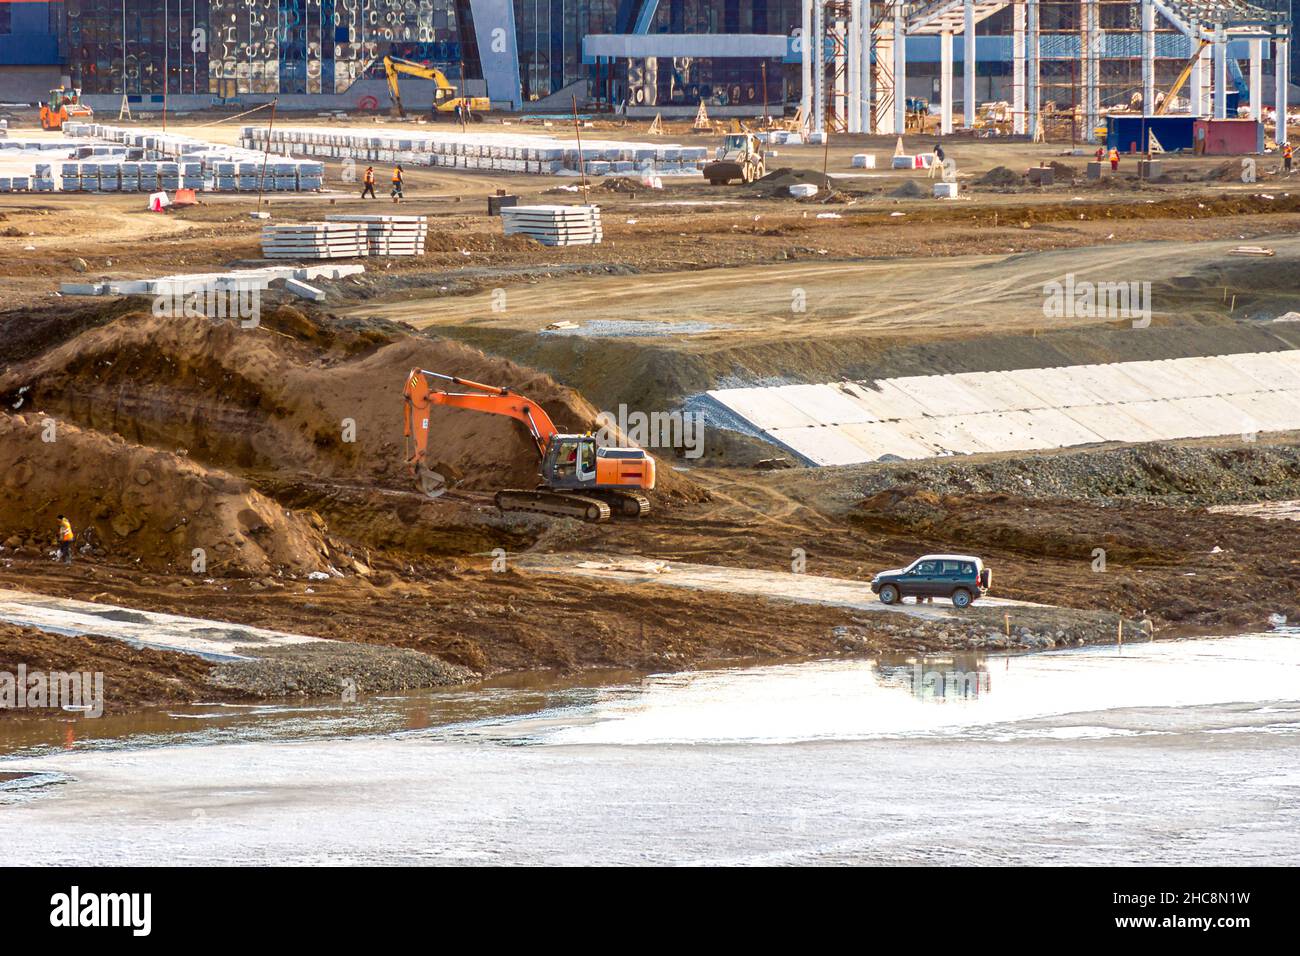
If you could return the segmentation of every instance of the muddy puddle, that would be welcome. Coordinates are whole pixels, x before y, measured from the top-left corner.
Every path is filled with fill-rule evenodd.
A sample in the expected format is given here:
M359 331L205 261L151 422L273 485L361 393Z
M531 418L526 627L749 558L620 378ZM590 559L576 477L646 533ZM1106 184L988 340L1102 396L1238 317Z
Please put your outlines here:
M1300 631L1260 634L1032 654L823 661L648 676L594 675L583 684L516 681L447 691L291 708L207 708L128 718L70 746L7 735L0 773L33 775L0 782L0 830L10 832L13 862L332 863L1145 863L1300 863L1300 691Z

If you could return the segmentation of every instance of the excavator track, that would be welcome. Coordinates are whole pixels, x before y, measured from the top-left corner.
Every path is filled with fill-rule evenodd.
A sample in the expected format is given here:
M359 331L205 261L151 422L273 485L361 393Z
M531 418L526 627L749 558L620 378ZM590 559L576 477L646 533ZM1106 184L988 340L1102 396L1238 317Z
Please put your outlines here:
M608 522L611 516L611 505L594 497L543 490L506 490L495 493L496 506L503 511L521 511L573 518L593 523Z
M651 504L649 498L640 493L606 489L584 491L587 496L598 498L608 504L615 516L627 518L635 518L643 516L651 511Z

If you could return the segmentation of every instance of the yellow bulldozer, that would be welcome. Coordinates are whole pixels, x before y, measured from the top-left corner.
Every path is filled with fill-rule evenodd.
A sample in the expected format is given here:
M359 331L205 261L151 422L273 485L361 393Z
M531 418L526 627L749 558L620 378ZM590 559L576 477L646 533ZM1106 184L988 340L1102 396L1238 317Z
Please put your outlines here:
M77 88L59 88L49 91L48 100L40 104L40 119L42 128L46 130L61 130L64 123L70 120L93 121L93 110L81 101L81 90Z
M458 105L468 110L467 119L491 110L490 100L486 97L466 97L458 95L458 91L448 80L441 70L412 61L392 56L384 56L383 61L392 107L392 114L397 117L406 116L400 98L399 74L403 74L432 81L435 85L433 107L437 113L455 113Z

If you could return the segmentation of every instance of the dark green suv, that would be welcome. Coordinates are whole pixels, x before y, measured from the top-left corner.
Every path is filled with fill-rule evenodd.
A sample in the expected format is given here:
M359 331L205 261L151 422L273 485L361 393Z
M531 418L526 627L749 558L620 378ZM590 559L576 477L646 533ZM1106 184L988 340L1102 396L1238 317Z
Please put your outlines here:
M896 604L906 597L915 597L918 601L937 597L949 598L956 607L963 608L987 593L991 584L991 571L984 567L980 558L964 555L937 554L923 556L904 569L894 569L878 573L871 581L871 589L886 604Z

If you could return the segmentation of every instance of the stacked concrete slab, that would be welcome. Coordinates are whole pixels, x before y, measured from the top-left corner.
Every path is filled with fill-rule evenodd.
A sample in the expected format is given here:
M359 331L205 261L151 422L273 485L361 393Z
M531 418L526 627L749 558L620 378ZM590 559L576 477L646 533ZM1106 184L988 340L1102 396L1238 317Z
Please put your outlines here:
M269 131L263 126L247 126L242 129L241 145L249 149L264 149L269 135L270 151L376 163L554 175L584 171L589 175L623 174L633 175L651 167L659 175L698 175L708 157L707 147L584 139L581 151L575 143L537 134L438 130L360 130L335 127L282 127Z
M1300 349L1151 361L883 379L870 382L711 390L710 397L777 443L814 465L854 464L887 458L918 459L948 455L1047 449L1102 442L1143 442L1300 429Z
M501 208L501 217L505 235L525 235L543 244L554 246L599 244L603 237L599 206L594 205L534 205Z
M324 222L318 223L268 225L263 228L261 240L263 257L268 258L320 259L365 257L368 253L366 225L349 222Z
M376 215L351 215L338 214L326 216L326 221L355 224L365 229L367 254L371 256L394 256L423 255L428 229L426 216Z

